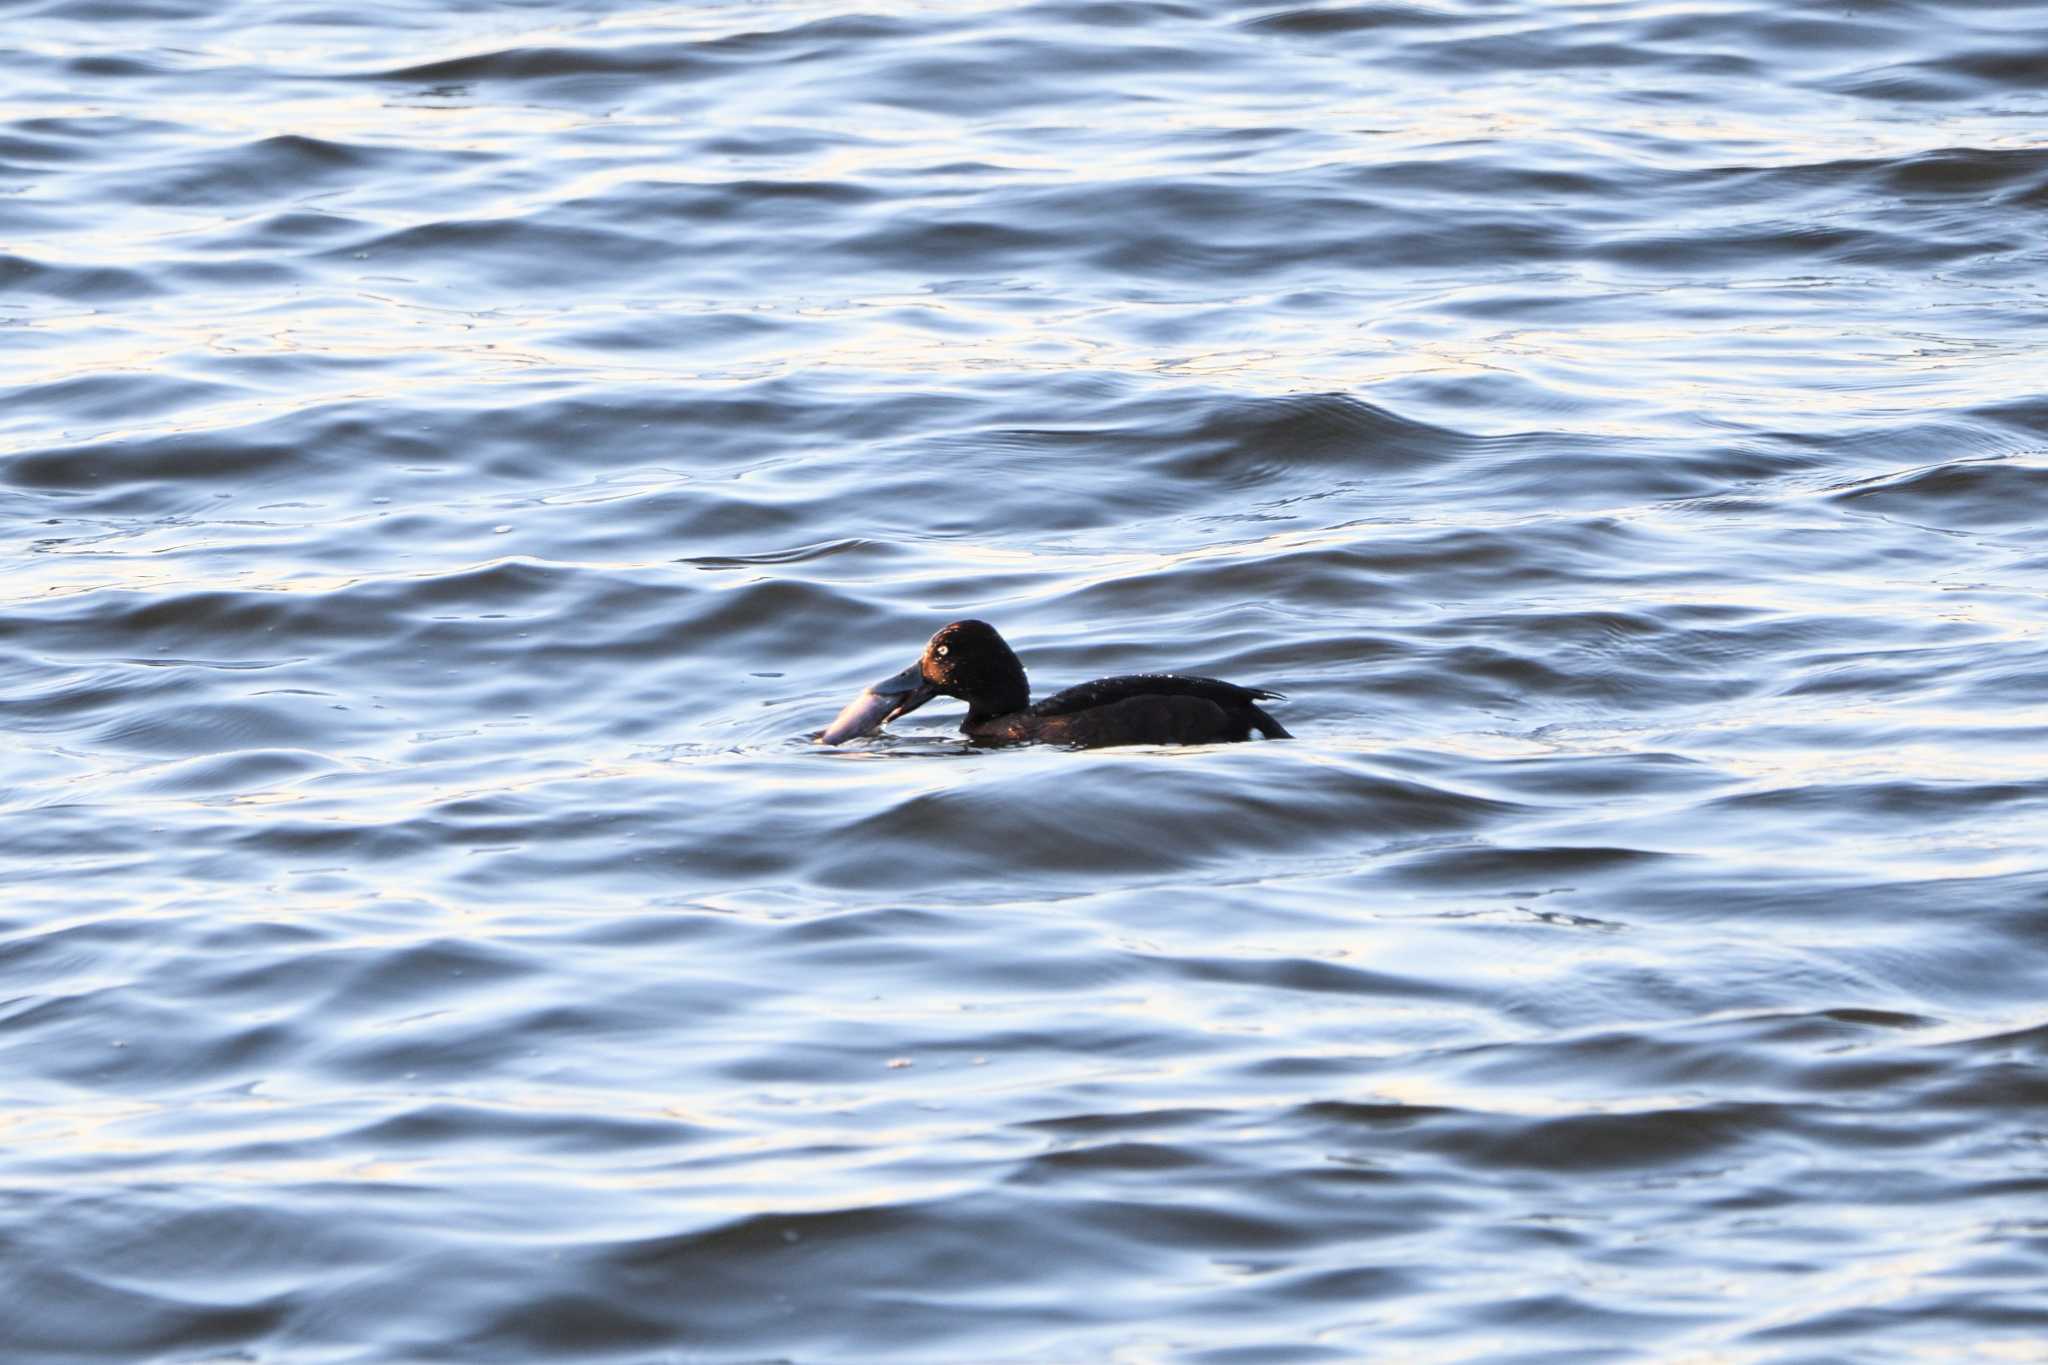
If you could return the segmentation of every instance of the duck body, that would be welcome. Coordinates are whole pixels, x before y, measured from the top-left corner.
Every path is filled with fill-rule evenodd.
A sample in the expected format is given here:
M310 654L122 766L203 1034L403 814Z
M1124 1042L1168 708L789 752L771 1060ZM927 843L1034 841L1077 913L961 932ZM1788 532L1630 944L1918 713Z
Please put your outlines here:
M962 731L978 742L996 744L1042 742L1092 747L1120 744L1195 744L1245 741L1255 732L1271 739L1292 737L1256 703L1279 698L1279 694L1210 678L1168 674L1142 674L1103 678L1062 691L1017 713L962 723Z
M944 694L965 701L970 709L960 728L976 744L1054 743L1083 748L1130 744L1200 744L1244 741L1255 732L1270 740L1292 737L1257 703L1279 699L1281 694L1209 678L1171 674L1138 674L1104 678L1069 688L1033 705L1021 662L994 628L976 619L946 625L931 638L917 663L861 694L818 739L832 745L866 734Z

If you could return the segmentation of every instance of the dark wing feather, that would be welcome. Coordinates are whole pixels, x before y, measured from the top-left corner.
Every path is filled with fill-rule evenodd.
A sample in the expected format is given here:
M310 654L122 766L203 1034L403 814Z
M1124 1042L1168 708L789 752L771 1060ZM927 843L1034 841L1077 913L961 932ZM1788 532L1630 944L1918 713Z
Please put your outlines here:
M1072 714L1142 696L1190 696L1205 699L1227 707L1248 706L1256 701L1280 699L1282 694L1263 689L1249 688L1216 679L1170 674L1140 674L1102 678L1066 689L1029 707L1030 714L1047 717Z

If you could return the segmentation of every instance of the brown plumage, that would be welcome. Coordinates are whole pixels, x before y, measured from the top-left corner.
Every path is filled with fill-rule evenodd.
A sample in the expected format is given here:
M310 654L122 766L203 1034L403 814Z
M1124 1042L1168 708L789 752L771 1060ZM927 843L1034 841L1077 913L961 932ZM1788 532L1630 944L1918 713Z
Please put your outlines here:
M970 709L960 729L979 744L1054 743L1087 748L1126 744L1197 744L1244 741L1254 732L1273 740L1292 736L1256 703L1279 698L1280 694L1209 678L1167 674L1122 675L1082 684L1031 705L1028 681L1021 662L994 628L976 619L947 624L931 638L916 664L861 694L819 738L830 745L868 733L944 694L965 701Z

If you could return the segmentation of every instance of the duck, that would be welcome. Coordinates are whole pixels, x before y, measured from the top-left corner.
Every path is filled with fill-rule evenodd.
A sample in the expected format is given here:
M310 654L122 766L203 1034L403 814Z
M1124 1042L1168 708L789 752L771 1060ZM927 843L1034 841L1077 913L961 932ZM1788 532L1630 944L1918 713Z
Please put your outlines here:
M1293 738L1259 703L1284 699L1280 693L1205 677L1153 673L1106 677L1072 687L1032 704L1026 672L1017 655L994 627L977 619L950 622L932 635L915 664L861 692L816 739L829 746L869 735L942 695L964 701L969 709L959 729L976 745L1045 743L1087 748L1134 744L1203 744L1246 741L1255 733L1268 740Z

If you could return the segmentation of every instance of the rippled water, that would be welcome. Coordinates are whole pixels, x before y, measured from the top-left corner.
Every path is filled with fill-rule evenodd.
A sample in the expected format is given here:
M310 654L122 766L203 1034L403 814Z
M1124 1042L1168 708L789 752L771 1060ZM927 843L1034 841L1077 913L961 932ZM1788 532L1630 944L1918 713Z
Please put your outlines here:
M26 1361L1071 1361L2048 1359L2048 248L2048 6L2018 1L1179 3L322 4L35 0L7 5L0 105L0 1357ZM1292 742L1182 749L972 751L945 702L839 751L807 739L946 620L975 615L1010 635L1041 692L1100 674L1173 668L1279 689Z

